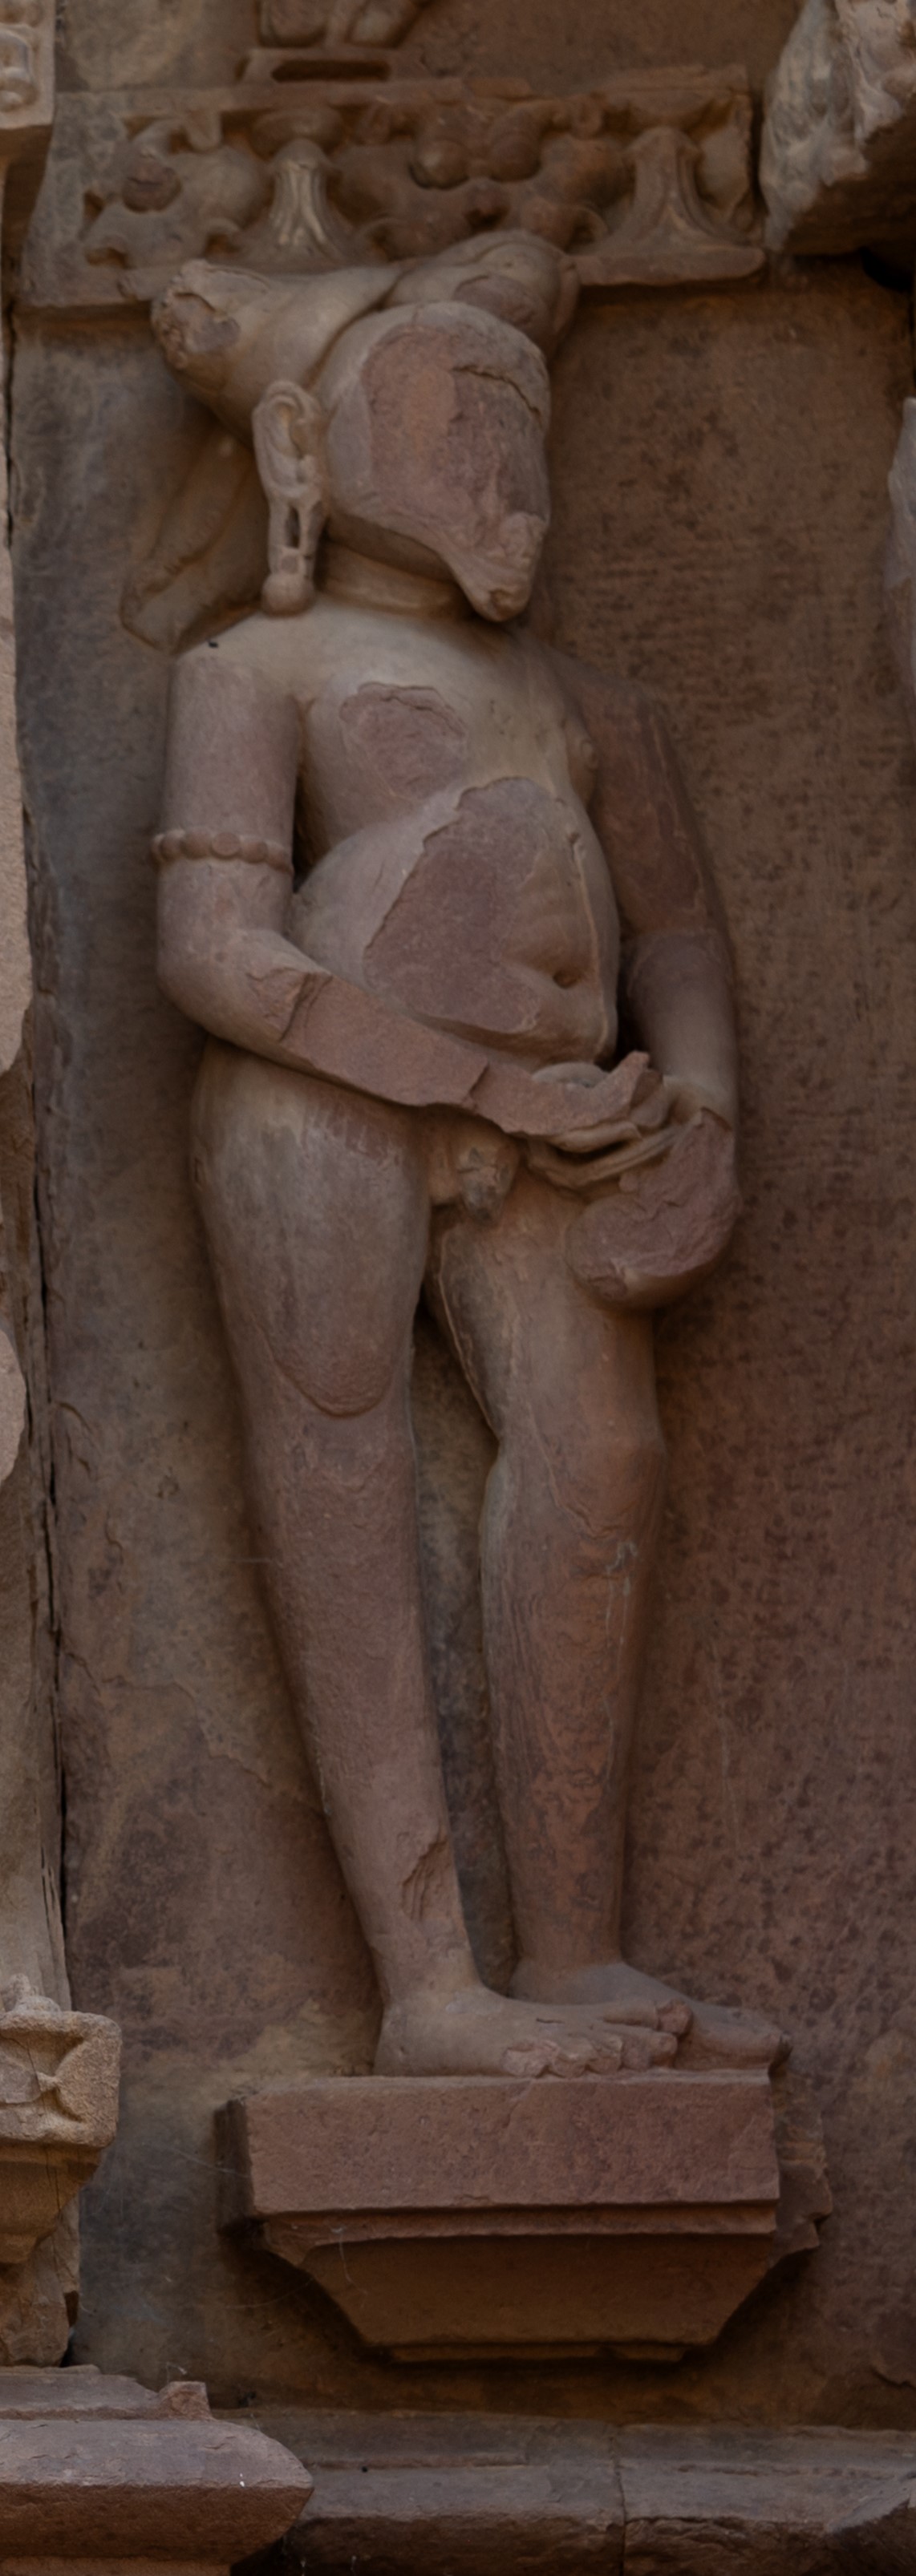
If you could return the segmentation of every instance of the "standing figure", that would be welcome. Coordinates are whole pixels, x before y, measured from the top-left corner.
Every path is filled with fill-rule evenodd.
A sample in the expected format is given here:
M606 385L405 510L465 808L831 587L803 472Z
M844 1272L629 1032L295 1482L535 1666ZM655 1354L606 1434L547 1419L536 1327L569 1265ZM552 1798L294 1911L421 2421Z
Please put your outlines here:
M243 1409L250 1501L280 1648L341 1866L371 1950L382 1996L378 2073L539 2075L663 2064L767 2064L780 2035L753 2016L694 2003L623 1962L619 1937L627 1778L665 1469L653 1380L651 1310L709 1273L735 1224L736 1049L727 940L689 810L658 718L638 692L542 647L522 625L548 520L548 354L575 302L567 264L545 244L501 235L410 271L373 267L272 283L194 263L174 281L155 318L167 361L235 434L252 438L271 516L264 608L187 653L174 672L160 875L160 980L176 1005L210 1032L193 1108L193 1169ZM483 1618L495 1761L519 1958L507 1997L480 1983L465 1928L442 1780L423 1619L410 1387L413 1316L423 1287L498 1444L480 1529ZM635 1050L615 1063L620 967Z

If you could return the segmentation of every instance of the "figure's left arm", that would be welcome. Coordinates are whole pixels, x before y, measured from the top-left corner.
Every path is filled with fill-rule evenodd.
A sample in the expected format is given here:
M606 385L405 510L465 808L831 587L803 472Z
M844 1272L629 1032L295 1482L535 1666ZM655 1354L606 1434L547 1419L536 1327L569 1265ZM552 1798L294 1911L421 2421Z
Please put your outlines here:
M582 715L599 760L590 817L605 852L620 912L623 937L622 970L626 1007L638 1040L670 1087L673 1120L684 1129L663 1161L634 1176L635 1191L604 1223L609 1254L612 1236L620 1236L619 1302L637 1305L663 1303L708 1273L725 1248L741 1206L734 1167L738 1106L738 1056L731 955L725 923L697 827L661 716L641 690L558 656L565 687Z
M564 680L573 687L598 756L598 774L590 815L607 857L621 918L623 937L623 981L629 1016L655 1067L678 1086L680 1115L707 1108L735 1131L738 1113L738 1062L731 955L724 919L698 829L663 721L649 697L584 665L564 661Z

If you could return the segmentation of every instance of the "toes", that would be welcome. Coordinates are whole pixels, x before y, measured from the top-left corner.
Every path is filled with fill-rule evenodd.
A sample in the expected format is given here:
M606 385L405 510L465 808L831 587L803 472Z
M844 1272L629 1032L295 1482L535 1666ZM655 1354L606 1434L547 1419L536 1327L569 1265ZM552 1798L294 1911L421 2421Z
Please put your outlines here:
M557 2036L512 2045L502 2053L499 2070L511 2077L527 2080L547 2075L569 2080L595 2073L619 2072L623 2059L623 2040L602 2042L594 2046L585 2040Z
M775 2026L769 2026L758 2018L727 2007L696 2007L683 2054L691 2065L731 2066L737 2069L767 2068L782 2062L789 2049L789 2043Z
M601 2074L619 2071L623 2063L624 2037L620 2032L594 2028L589 2032L571 2033L567 2030L556 2029L551 2036L549 2071L564 2077L575 2077L594 2073Z
M658 2024L661 2029L681 2037L689 2031L693 2016L690 2008L686 2003L674 2001L661 2007L658 2014Z
M501 2062L501 2071L511 2078L527 2080L555 2071L550 2051L535 2045L511 2047L504 2052Z
M673 2010L683 2010L683 2007L664 2007L664 2016L651 2000L638 1998L620 1998L601 2008L602 2018L615 2027L636 2027L654 2030L662 2026L670 2028L681 2027L667 2019L667 2014ZM683 2027L689 2023L690 2014L688 2010Z
M615 2041L603 2038L588 2054L584 2072L600 2074L620 2072L625 2063L625 2054L626 2042L622 2036Z
M637 2072L649 2071L654 2067L673 2063L677 2055L678 2045L677 2036L666 2032L627 2035L623 2045L623 2063L626 2070Z

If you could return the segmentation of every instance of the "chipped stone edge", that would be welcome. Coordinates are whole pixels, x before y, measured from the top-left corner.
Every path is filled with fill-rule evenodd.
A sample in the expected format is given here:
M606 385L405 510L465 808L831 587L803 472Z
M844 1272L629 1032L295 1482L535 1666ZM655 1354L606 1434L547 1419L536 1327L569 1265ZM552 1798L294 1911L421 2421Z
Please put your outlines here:
M876 233L874 211L869 211L864 185L861 230L852 209L838 200L832 208L832 193L881 178L870 163L869 148L888 137L916 107L916 32L904 0L806 0L768 84L759 165L760 187L768 210L765 239L768 250L844 251L869 242ZM835 245L830 242L831 219L838 229Z

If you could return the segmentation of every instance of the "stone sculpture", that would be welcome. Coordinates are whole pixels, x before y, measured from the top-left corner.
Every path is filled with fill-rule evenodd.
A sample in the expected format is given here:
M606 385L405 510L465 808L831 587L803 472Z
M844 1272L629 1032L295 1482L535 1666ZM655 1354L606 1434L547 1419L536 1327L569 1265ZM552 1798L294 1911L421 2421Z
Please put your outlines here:
M765 2066L780 2052L779 2034L750 2015L696 2004L621 1960L619 1938L626 1784L665 1465L653 1385L651 1312L710 1273L735 1224L736 1049L727 933L662 723L639 693L538 644L522 621L547 524L548 361L576 302L572 265L547 243L503 235L410 270L377 266L272 282L194 262L176 278L154 315L166 359L236 440L252 439L270 516L264 608L188 652L174 672L160 860L160 980L176 1005L210 1033L193 1109L193 1171L242 1400L252 1514L278 1638L333 1837L377 1970L383 2006L377 2073L539 2075L667 2064ZM423 1286L499 1444L481 1529L483 1607L497 1774L520 1958L507 1996L481 1985L465 1930L445 1803L424 1641L409 1393L413 1315ZM620 961L631 1047L615 1062Z
M250 55L234 88L188 95L177 92L68 101L44 197L29 238L22 284L27 303L76 302L87 309L150 300L188 259L200 256L270 275L384 260L431 259L486 229L529 233L570 254L588 293L606 295L638 284L655 288L754 278L764 265L752 181L753 102L741 67L617 73L590 91L538 95L522 81L493 82L483 93L470 82L397 74L382 85L334 76L334 63L302 55L264 47Z
M410 28L425 0L262 0L262 30L265 42L306 46L321 43L330 47L350 44L387 47L396 45Z
M911 262L916 238L916 177L913 170L916 133L916 16L912 0L806 0L768 86L766 115L761 140L760 181L768 209L767 239L772 249L801 253L845 253L869 243L895 264Z

